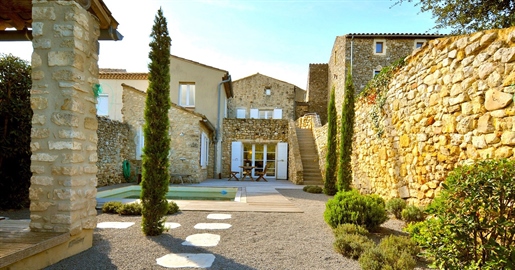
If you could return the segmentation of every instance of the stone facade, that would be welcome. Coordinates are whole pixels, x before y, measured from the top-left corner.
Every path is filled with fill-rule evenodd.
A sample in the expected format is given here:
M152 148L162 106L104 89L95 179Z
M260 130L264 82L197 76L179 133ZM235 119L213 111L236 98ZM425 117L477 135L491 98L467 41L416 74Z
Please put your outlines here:
M200 182L208 178L213 178L214 174L214 146L213 141L214 131L214 127L205 116L191 111L172 103L169 113L170 123L171 152L170 155L170 174L191 174L192 181L196 182ZM137 131L144 123L144 112L146 93L127 85L123 85L123 102L122 113L124 121L130 126L131 134L129 141L135 145L137 144ZM201 166L201 147L202 133L204 133L208 140L208 153L207 166ZM135 151L131 153L131 159L137 160ZM132 162L137 163L137 161Z
M318 114L325 124L327 121L327 106L329 97L328 90L328 64L310 64L309 66L307 95L308 111L310 113L314 113Z
M32 78L31 103L33 111L31 142L31 168L32 174L30 191L31 231L68 232L73 236L81 236L69 244L69 248L76 246L90 247L92 231L96 226L96 202L97 144L98 138L96 133L98 126L95 107L96 101L92 90L98 82L97 73L99 24L97 19L85 10L76 1L34 1L32 9L32 27L34 51L32 57Z
M305 91L293 85L264 75L258 73L247 77L243 78L233 82L234 97L228 100L227 108L228 112L227 118L237 118L237 109L245 109L245 118L250 118L250 110L254 109L271 111L275 109L282 109L282 119L289 119L294 120L296 115L296 101L303 102L305 95ZM267 89L271 90L267 95Z
M363 90L368 81L373 78L375 71L379 71L397 60L410 54L414 50L417 43L424 43L442 35L406 34L349 34L341 36L337 36L334 42L328 64L310 64L309 68L308 89L309 113L317 113L320 117L324 125L327 121L327 106L333 85L335 90L337 114L341 116L341 105L343 101L345 86L345 80L348 68L351 66L353 82L357 93ZM375 48L376 42L382 42L384 50L383 53L375 53Z
M440 190L442 182L451 170L460 165L483 159L494 158L514 158L515 134L513 96L515 92L515 28L479 32L468 35L443 38L430 41L420 50L414 52L406 59L407 63L394 77L390 83L385 106L382 108L378 127L385 133L379 138L377 130L370 118L370 112L376 104L369 104L364 98L356 102L356 118L353 159L354 186L367 193L376 193L386 198L401 197L413 203L420 204L428 204Z
M232 148L231 144L233 141L237 141L257 143L269 143L288 142L288 137L289 129L288 120L280 119L224 119L224 125L222 147L223 158L222 159L222 177L229 177L231 169L231 152Z
M98 157L97 166L98 170L97 175L97 186L104 186L123 183L131 179L135 179L136 175L136 164L131 164L131 176L129 179L125 179L123 175L123 161L131 159L131 153L135 153L135 145L130 136L131 134L129 125L118 121L114 121L106 117L98 117L98 128L97 133L98 139L97 148Z

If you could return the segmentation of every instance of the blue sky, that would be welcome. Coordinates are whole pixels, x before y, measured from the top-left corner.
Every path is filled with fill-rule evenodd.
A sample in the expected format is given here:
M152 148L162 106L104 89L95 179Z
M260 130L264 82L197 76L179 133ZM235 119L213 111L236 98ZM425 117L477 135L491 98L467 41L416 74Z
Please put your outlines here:
M433 33L434 21L429 13L420 13L418 7L408 2L393 7L394 1L354 0L308 0L302 1L282 0L147 0L143 2L138 0L103 0L119 23L119 31L124 37L123 41L102 41L100 47L99 64L100 68L123 68L131 72L147 72L149 36L157 10L161 7L168 22L168 28L172 41L171 54L229 71L234 80L259 73L306 88L308 68L310 63L327 63L336 36L352 33ZM29 61L32 50L30 42L5 42L0 45L0 53L11 53Z

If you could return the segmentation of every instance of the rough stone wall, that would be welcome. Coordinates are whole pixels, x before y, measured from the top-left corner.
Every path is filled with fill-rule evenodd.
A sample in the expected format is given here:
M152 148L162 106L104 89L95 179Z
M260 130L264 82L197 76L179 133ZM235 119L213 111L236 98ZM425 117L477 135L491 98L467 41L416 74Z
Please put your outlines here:
M233 141L237 141L257 143L267 143L288 142L288 137L289 131L288 120L270 119L224 119L224 125L222 147L222 177L229 177L231 166L231 144Z
M303 184L304 180L303 179L303 166L299 146L296 130L296 126L294 121L289 121L288 144L289 142L288 163L288 177L290 181L296 184Z
M441 183L456 166L487 158L513 158L513 148L515 144L515 128L513 124L515 113L513 101L515 77L515 28L481 32L463 36L443 38L431 41L420 50L414 52L407 60L407 64L396 74L390 85L379 123L379 128L384 130L384 135L379 138L369 114L375 104L369 104L363 99L356 102L356 118L353 159L354 185L364 192L378 194L386 198L401 197L418 204L428 204L440 190Z
M200 182L208 178L213 178L214 151L213 138L213 131L208 129L203 123L203 119L200 115L183 108L173 103L169 111L170 125L171 152L170 159L170 170L171 174L191 174L193 182ZM124 88L122 113L124 122L128 123L132 132L128 140L135 143L137 127L143 125L144 121L144 108L146 93L127 85L123 85ZM200 157L201 135L203 131L210 139L208 166L203 169L200 165ZM130 151L131 159L136 159L135 155L135 151Z
M228 100L228 118L236 118L236 110L240 108L246 108L246 118L250 118L250 109L282 109L282 119L295 119L295 91L296 87L294 85L263 75L259 73L233 82L233 88L234 96ZM271 95L265 95L265 88L271 89Z
M296 120L301 117L308 113L309 113L309 104L306 102L298 102L296 103L295 112L295 119L293 120Z
M98 169L97 176L98 182L97 186L104 186L122 183L126 182L132 178L126 180L123 175L123 169L122 165L124 160L128 160L131 158L130 153L134 153L135 144L130 138L130 128L128 124L112 120L106 117L97 117L99 126L97 131L98 141L97 145L98 149L97 152L98 158L97 165ZM135 164L131 163L131 177L135 177Z
M31 142L31 168L32 174L30 191L31 231L68 232L73 236L79 235L86 230L93 230L96 226L96 212L97 135L96 101L92 89L98 82L97 73L99 24L95 18L74 1L34 1L32 11L32 31L33 35L32 74L31 104L33 111ZM83 237L76 240L85 242L89 241Z
M309 67L308 79L307 100L309 105L308 112L318 114L325 121L327 121L328 87L328 64L310 64ZM297 114L300 118L303 114L301 115Z

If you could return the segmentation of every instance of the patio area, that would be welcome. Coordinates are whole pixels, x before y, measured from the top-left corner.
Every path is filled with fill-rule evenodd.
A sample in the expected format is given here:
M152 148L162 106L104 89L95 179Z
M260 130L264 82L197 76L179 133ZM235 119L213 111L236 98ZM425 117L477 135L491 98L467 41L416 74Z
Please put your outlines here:
M226 179L209 179L201 183L195 184L189 184L169 185L172 190L174 186L211 187L237 187L242 188L242 192L240 201L217 201L185 200L174 200L179 206L182 211L201 211L232 212L265 212L288 213L302 213L303 211L285 197L279 193L278 189L302 189L303 185L296 185L286 180L277 180L273 178L267 178L268 182L238 181L229 181ZM15 262L21 261L26 258L37 256L43 257L48 255L48 249L57 248L67 242L70 238L69 233L53 233L31 232L29 228L30 219L30 214L27 210L23 210L23 213L19 213L10 218L8 212L1 213L8 219L0 220L0 270ZM112 186L98 188L98 190L110 189L122 186L133 185L131 184L121 184ZM30 268L30 263L28 262L22 266ZM22 216L24 219L17 219Z

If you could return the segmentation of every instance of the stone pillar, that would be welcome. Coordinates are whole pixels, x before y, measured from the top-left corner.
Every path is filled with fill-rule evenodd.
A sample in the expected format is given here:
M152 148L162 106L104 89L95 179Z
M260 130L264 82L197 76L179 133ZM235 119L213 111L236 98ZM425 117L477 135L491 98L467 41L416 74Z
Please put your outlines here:
M69 232L72 237L86 234L91 235L96 225L96 212L97 134L96 101L93 90L98 81L98 49L99 23L94 17L74 1L33 1L32 15L33 41L31 105L34 112L32 121L31 146L32 153L31 162L32 174L30 191L31 231Z

